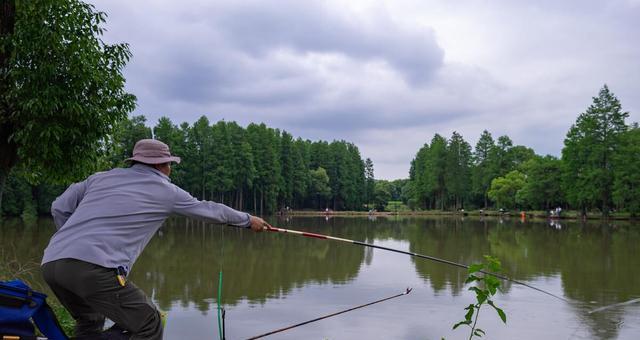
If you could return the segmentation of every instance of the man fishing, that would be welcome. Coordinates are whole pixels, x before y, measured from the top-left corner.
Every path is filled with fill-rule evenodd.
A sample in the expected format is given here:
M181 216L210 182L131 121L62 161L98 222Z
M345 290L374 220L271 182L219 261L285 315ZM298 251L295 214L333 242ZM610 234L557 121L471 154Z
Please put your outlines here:
M133 339L162 339L163 329L159 312L143 291L130 282L126 278L137 258L155 233L170 215L177 214L210 222L250 228L256 232L270 226L262 219L218 203L198 200L170 181L171 162L180 163L180 158L171 155L168 145L156 140L142 139L135 144L132 157L126 160L133 164L128 168L119 168L97 173L78 183L73 184L53 202L51 210L57 230L44 252L42 263L43 277L59 300L69 311L76 321L75 335L79 339L100 339L106 317L114 321L115 327L127 331Z

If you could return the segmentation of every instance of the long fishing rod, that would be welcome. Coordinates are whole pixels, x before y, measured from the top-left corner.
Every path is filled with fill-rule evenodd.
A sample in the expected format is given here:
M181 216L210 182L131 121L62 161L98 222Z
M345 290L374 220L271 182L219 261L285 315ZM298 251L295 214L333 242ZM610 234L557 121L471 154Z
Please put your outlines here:
M408 255L433 261L454 266L461 268L468 269L468 265L463 264L435 257L401 250L353 240L326 235L282 228L274 227L265 223L264 230L274 232L278 232L291 234L318 239L338 241L373 248L385 250ZM564 298L526 283L500 274L480 270L479 272L507 281L524 286L537 291L548 295L565 302L570 303L570 301Z
M266 333L249 338L246 340L252 340L261 338L270 335L285 331L294 328L325 319L334 316L365 307L392 299L402 296L407 295L411 292L412 288L407 288L405 291L399 294L378 300L368 303L360 305L344 310L326 315L310 320L279 329Z

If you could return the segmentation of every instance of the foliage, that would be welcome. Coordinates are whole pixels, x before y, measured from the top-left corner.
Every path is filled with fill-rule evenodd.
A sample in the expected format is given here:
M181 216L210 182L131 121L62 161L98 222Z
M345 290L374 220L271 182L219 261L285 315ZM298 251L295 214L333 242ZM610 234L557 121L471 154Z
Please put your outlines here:
M613 206L631 214L640 214L640 196L637 191L640 186L639 132L637 124L628 127L624 122L630 113L622 111L621 104L605 84L586 111L580 114L575 123L568 131L561 158L536 155L532 149L522 145L517 145L506 135L500 136L495 142L489 130L483 131L473 151L456 131L448 140L436 133L431 141L420 148L411 162L408 182L402 189L402 200L413 209L457 210L463 207L500 208L513 208L517 206L537 210L546 210L558 206L568 209L579 209L584 213L589 210L600 210L605 217Z
M389 181L383 180L375 180L374 204L375 208L380 211L384 211L386 204L392 199L391 190L391 185Z
M473 283L477 284L467 289L476 293L476 303L469 304L465 309L466 310L465 319L457 323L453 327L454 330L462 325L470 326L470 334L469 339L472 339L474 336L481 337L486 334L483 330L477 327L477 323L479 316L482 307L487 305L492 307L496 312L505 325L507 320L505 312L501 308L497 307L491 298L495 295L500 288L501 283L499 279L485 273L498 273L502 271L500 260L485 254L485 262L470 265L468 269L468 276L464 284Z
M640 130L637 125L622 134L619 151L615 154L612 162L614 175L613 190L613 201L618 207L627 211L636 217L640 212Z
M565 190L568 200L571 204L584 210L589 207L599 206L605 216L607 215L611 204L614 176L613 161L621 145L621 137L627 129L624 121L630 113L622 111L620 102L609 90L606 84L600 91L597 97L593 97L593 103L585 112L580 114L575 123L570 129L564 142L565 146L561 153L564 164Z
M494 179L491 184L491 187L488 193L489 198L495 201L498 207L509 209L515 208L517 204L521 202L521 198L518 194L521 189L525 187L525 176L519 171L515 170L510 172L503 177L499 177Z
M471 188L471 179L470 174L472 158L471 147L463 138L460 134L454 131L448 142L446 156L445 188L447 193L448 203L453 205L455 210L463 208L465 203L468 199L469 192Z
M328 200L331 196L331 189L329 186L329 178L325 169L319 166L316 170L309 170L309 177L310 181L309 186L309 192L311 196L314 201L314 206L318 207L320 202Z
M233 122L220 121L213 124L204 116L192 124L184 123L177 126L168 118L162 117L153 128L156 138L169 144L173 153L181 157L183 161L172 169L172 181L198 198L220 202L238 209L252 211L257 214L272 213L286 207L297 209L311 208L315 209L354 210L365 210L364 195L368 184L365 173L365 162L354 144L343 141L324 142L295 139L288 132L270 128L263 124L250 124L246 129ZM30 215L34 215L31 206L36 207L39 214L48 213L51 203L66 187L46 182L36 186L28 183L21 172L15 171L9 178L3 211L6 215L20 216L27 207ZM136 140L152 137L145 116L134 116L116 126L104 147L105 153L98 163L104 169L126 166L124 160L130 157ZM393 186L393 193L400 198L402 181ZM374 177L367 180L375 182Z
M29 170L25 175L32 181L47 180L57 182L79 179L96 168L105 136L113 132L113 126L126 117L135 106L135 97L125 92L122 70L131 55L126 44L105 44L101 38L106 17L105 13L96 11L93 6L77 0L44 0L32 1L16 0L3 2L3 16L0 40L0 137L0 196L8 173L18 164Z
M544 157L536 156L526 162L520 167L525 175L526 179L524 186L518 193L520 200L529 207L541 207L548 211L552 207L560 205L563 201L563 194L561 186L562 174L562 164L560 160L552 156L546 156Z
M374 166L372 161L369 157L365 161L365 181L366 179L364 194L364 201L368 204L371 200L374 193L375 188L374 171Z
M472 192L477 196L482 197L484 209L488 207L488 191L494 177L496 177L491 166L491 157L494 153L495 143L490 133L484 129L475 147L473 158L474 167L472 169Z
M4 247L0 247L0 281L19 279L23 281L33 288L40 291L47 290L49 288L39 284L40 281L36 280L35 276L39 275L39 266L36 262L28 261L22 261L16 258L16 251L7 251ZM52 309L65 333L70 336L74 334L75 321L68 311L64 308L53 294L48 294L47 302Z

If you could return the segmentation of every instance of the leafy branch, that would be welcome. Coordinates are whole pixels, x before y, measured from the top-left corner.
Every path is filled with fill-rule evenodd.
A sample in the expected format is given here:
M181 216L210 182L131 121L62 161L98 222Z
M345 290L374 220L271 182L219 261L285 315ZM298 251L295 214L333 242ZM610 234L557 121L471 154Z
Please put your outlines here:
M502 321L506 324L506 314L502 309L496 306L492 299L499 289L501 284L499 279L485 273L498 273L502 270L500 261L498 259L488 255L484 255L485 262L470 265L468 269L468 276L464 284L472 283L476 282L475 286L470 287L468 290L475 292L476 296L476 303L470 304L465 308L466 312L464 320L457 323L453 326L454 330L460 326L465 325L471 328L469 339L472 339L474 336L481 337L486 334L485 331L477 327L477 323L482 306L488 305L494 309Z

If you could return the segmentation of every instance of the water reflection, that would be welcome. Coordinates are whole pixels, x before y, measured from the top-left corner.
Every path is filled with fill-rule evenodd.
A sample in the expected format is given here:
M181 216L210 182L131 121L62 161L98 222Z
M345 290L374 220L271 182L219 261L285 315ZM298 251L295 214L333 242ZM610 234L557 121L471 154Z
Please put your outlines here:
M392 243L414 252L434 256L461 263L479 262L485 253L501 258L506 274L516 279L538 284L573 301L569 306L535 292L531 293L534 300L517 301L522 292L507 283L504 296L515 296L509 302L516 326L518 314L541 313L549 309L565 308L576 329L572 336L601 339L627 338L637 327L640 304L620 306L600 313L586 314L594 308L640 297L640 276L636 273L640 265L640 228L625 222L606 225L568 221L524 221L518 218L377 218L343 218L339 217L293 218L288 216L271 222L285 228L299 229L372 243ZM415 270L416 279L439 295L449 296L463 306L466 271L438 263L397 255L378 262L376 276L363 275L363 268L377 264L374 249L347 244L273 233L255 234L247 231L182 219L170 219L152 240L134 267L130 278L144 290L165 310L176 310L177 306L204 314L214 312L219 270L224 272L223 304L241 309L264 306L276 300L290 297L304 300L304 287L346 287L345 303L360 290L365 277L373 290L382 276L406 278L407 271ZM19 221L4 221L0 231L0 250L23 263L32 263L36 269L54 227L48 218L26 226ZM406 288L399 279L394 290ZM461 316L457 314L443 318L452 321ZM32 280L37 283L39 275L33 275ZM364 302L360 296L353 304Z

